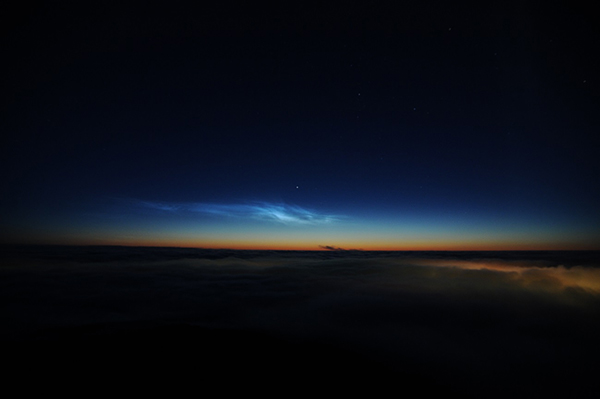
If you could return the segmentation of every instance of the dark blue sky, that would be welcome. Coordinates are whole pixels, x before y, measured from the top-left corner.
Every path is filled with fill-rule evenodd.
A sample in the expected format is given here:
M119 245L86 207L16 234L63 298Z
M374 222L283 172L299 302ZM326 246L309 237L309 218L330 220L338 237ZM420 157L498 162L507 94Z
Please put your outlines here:
M4 242L92 243L318 249L318 245L364 248L439 249L597 248L600 241L599 132L598 62L592 50L600 37L589 10L556 2L535 3L525 1L473 7L435 2L375 9L367 6L318 6L281 4L279 8L237 5L187 7L169 4L139 7L48 4L11 13L2 31L2 51L6 60L2 77L2 182L0 219Z

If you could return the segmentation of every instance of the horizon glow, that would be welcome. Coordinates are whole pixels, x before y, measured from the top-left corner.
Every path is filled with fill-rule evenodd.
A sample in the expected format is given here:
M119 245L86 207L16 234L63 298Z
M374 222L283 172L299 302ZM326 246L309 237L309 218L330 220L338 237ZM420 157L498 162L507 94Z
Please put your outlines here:
M439 215L435 217L425 213L377 215L370 217L363 215L338 214L281 202L259 201L221 204L211 203L128 200L111 200L109 207L91 209L86 212L67 212L46 219L43 224L38 220L4 241L15 243L74 245L109 245L291 250L325 250L329 247L350 250L579 250L599 248L589 233L572 225L570 231L563 226L526 223L522 221L476 216Z

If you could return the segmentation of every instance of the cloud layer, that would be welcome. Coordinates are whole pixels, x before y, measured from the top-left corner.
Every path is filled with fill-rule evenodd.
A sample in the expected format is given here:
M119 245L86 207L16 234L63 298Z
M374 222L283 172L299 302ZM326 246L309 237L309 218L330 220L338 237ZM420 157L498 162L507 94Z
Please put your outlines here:
M24 250L27 256L5 252L0 275L0 294L6 326L0 337L9 338L27 336L49 328L80 326L125 326L129 323L176 323L247 332L256 331L338 347L367 356L403 372L410 370L473 394L493 386L498 397L527 397L539 391L542 378L552 381L551 394L555 391L555 381L563 380L566 390L595 380L599 350L596 337L600 334L600 265L598 254L571 253L410 253L355 251L246 251L195 249L103 247L41 248ZM529 390L521 395L512 395L506 381ZM324 360L315 356L315 362L321 364Z

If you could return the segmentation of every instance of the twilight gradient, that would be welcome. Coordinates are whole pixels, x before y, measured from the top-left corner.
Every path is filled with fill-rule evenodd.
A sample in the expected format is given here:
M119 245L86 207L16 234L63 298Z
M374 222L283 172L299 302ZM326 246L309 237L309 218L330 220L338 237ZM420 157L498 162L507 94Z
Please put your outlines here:
M74 210L62 210L55 214L20 222L3 240L14 243L37 243L54 244L164 246L246 249L279 249L318 250L328 246L345 249L382 250L551 250L595 249L599 241L593 225L565 220L561 223L551 219L532 219L520 214L501 217L488 214L450 213L428 210L386 211L329 207L320 210L281 202L251 201L236 203L209 203L156 201L116 198L110 198L103 201L96 201Z

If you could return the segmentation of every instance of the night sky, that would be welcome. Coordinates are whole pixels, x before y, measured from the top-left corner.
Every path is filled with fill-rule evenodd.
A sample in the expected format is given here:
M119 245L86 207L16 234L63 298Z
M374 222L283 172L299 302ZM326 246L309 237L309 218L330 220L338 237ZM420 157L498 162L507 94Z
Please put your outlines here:
M78 3L2 6L1 48L0 239L6 243L169 246L247 249L321 249L328 247L351 249L600 249L600 171L599 60L596 49L600 36L592 9L559 2L504 1L499 4L449 5L444 2L418 2L386 8L369 5L316 5L283 3L266 7L225 2L220 5L182 6L169 2L133 6Z
M266 6L251 2L145 2L137 4L122 2L5 2L0 5L0 332L6 392L36 390L135 396L219 393L348 397L415 393L427 397L494 398L597 398L600 350L600 97L597 12L576 2L458 2L334 3L283 2Z

